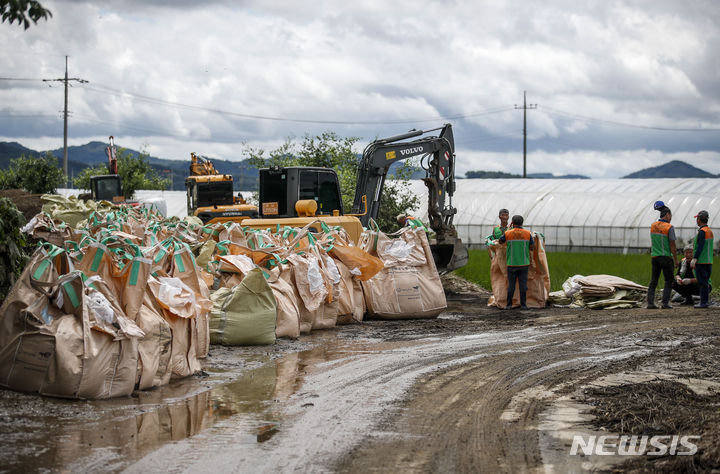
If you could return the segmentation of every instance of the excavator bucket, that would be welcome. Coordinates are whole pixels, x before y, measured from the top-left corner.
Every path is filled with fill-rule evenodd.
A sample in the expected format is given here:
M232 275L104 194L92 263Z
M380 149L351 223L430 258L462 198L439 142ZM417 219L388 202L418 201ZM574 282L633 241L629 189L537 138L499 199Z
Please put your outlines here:
M431 242L430 246L438 273L441 275L462 267L468 263L468 250L459 238L455 238L449 239L447 238L440 243Z

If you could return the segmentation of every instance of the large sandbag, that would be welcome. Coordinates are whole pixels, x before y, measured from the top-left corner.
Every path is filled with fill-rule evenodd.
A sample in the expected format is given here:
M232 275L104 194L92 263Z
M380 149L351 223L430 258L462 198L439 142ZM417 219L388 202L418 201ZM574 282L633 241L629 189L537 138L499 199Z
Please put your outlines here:
M176 245L171 258L172 265L170 271L171 276L180 280L186 285L194 291L195 295L195 316L191 324L191 331L195 332L197 357L202 358L208 356L210 340L209 325L210 311L212 307L209 290L205 282L200 276L199 270L195 262L192 252L187 244Z
M286 282L287 286L292 289L292 297L296 304L298 312L298 322L300 334L307 334L311 332L314 319L314 313L318 311L320 303L314 311L309 310L299 292L296 282L296 266L292 264L293 259L292 256L288 258L288 264L284 266L280 274L280 279Z
M196 308L195 292L177 278L162 276L157 277L149 276L148 287L162 312L162 316L171 328L172 336L170 365L172 373L172 378L189 376L201 371L201 365L198 359L197 343L198 333L195 322Z
M425 231L421 228L405 227L394 234L387 235L379 231L366 231L361 240L363 248L371 254L377 255L383 262L384 268L373 277L362 283L368 313L375 317L387 319L432 318L440 314L447 306L445 295L439 275L436 269Z
M335 262L340 274L341 279L338 285L339 289L338 302L338 311L337 324L348 324L360 322L364 319L365 305L361 282L355 279L348 268L343 262L336 260Z
M267 281L272 291L276 301L277 312L276 323L276 337L286 337L292 339L297 339L300 334L299 311L294 291L291 285L281 277L282 272L290 272L293 270L286 265L281 264L269 272L269 277Z
M212 295L213 305L210 321L210 332L211 342L215 344L232 345L254 345L273 344L275 340L275 325L277 314L275 298L261 270L257 268L250 271L240 284L232 288L224 288L217 291Z
M162 316L162 310L154 300L150 293L146 292L136 318L136 323L146 335L139 340L138 347L138 364L137 389L143 390L168 384L172 375L171 364L172 332L169 324Z
M37 250L0 309L0 385L11 389L67 398L106 398L131 395L136 382L138 338L145 336L136 324L125 316L110 287L99 279L88 279L81 271L71 271L71 263L62 249L47 244Z
M299 313L296 293L290 282L292 269L289 265L281 263L268 272L266 279L272 291L276 301L277 312L276 325L276 337L287 337L293 339L298 338L300 333ZM221 272L221 287L231 288L241 283L243 278L253 269L257 267L250 257L246 255L229 255L218 256L218 267ZM280 278L285 272L287 279Z
M59 219L53 219L48 213L40 212L31 219L20 231L26 233L35 239L42 240L50 243L59 247L64 247L64 241L73 239L73 231L69 226Z

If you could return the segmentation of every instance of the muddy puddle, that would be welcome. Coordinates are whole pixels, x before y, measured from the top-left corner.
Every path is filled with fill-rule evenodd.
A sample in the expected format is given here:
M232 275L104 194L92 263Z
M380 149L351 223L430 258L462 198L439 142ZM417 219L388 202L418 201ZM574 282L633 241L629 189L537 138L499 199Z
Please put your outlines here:
M0 390L0 404L5 406L0 417L0 435L4 439L1 472L92 471L115 472L122 470L165 444L177 442L218 427L220 431L231 424L233 431L232 444L251 445L267 442L283 429L282 402L302 389L305 376L319 369L327 369L355 356L407 347L410 343L381 343L370 339L354 340L337 339L326 333L309 336L304 346L313 345L311 349L289 352L274 358L271 354L257 354L263 348L243 349L244 355L225 347L212 352L202 375L175 381L157 390L137 392L131 398L85 401L56 399ZM224 443L222 437L213 439L213 444Z

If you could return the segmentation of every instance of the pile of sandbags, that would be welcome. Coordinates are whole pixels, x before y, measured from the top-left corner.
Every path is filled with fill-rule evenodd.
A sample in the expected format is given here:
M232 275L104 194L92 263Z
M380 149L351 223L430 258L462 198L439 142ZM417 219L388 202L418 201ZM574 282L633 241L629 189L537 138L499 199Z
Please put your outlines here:
M412 225L390 236L367 228L356 246L341 227L330 228L318 220L302 228L283 227L261 230L244 228L238 223L204 225L196 219L166 219L149 209L124 206L95 210L71 227L60 219L61 202L53 214L40 212L24 230L33 237L46 241L36 252L0 310L0 386L50 395L79 398L107 398L166 384L171 378L188 376L201 370L200 360L207 355L211 343L233 345L272 344L276 337L296 338L311 331L364 320L365 313L382 318L435 317L447 306L424 228Z
M603 274L586 276L576 275L567 279L562 285L563 290L550 293L550 302L556 306L585 307L592 309L621 309L639 307L647 300L647 288L634 282L616 276Z

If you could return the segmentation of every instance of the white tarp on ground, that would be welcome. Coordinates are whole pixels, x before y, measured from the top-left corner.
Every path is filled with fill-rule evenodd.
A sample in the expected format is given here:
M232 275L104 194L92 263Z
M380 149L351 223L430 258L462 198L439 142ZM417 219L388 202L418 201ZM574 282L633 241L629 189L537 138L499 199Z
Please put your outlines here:
M586 250L597 249L633 249L650 247L649 225L658 218L658 213L652 209L654 201L661 200L673 211L673 220L680 246L691 241L697 229L694 217L700 209L709 211L711 229L714 222L720 222L720 179L600 179L577 180L553 179L458 179L453 204L458 210L454 222L464 243L480 245L498 221L497 217L499 209L506 208L513 214L524 216L527 228L544 234L548 247L559 250L566 249ZM421 181L414 181L411 188L422 200L416 216L426 220L427 190Z

